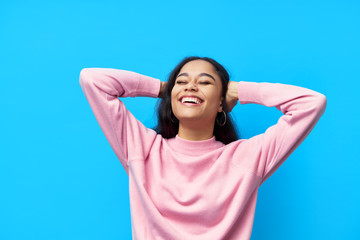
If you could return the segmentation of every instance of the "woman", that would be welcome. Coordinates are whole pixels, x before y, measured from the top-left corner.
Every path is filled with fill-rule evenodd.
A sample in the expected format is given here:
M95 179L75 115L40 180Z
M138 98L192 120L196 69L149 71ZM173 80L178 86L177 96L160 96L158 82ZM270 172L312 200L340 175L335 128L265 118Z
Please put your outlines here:
M254 217L258 189L263 182L270 177L309 134L325 110L327 100L323 94L301 87L277 83L237 82L229 81L229 76L224 68L212 58L188 57L181 61L171 73L167 83L154 78L130 71L107 68L84 68L80 74L80 84L99 124L129 177L130 202L133 239L146 240L160 239L165 240L189 240L250 239ZM228 114L238 101L241 104L254 103L276 108L283 113L276 124L270 127L263 133L248 139L238 139ZM134 97L137 96L161 97L157 131L147 128L130 113L118 97Z

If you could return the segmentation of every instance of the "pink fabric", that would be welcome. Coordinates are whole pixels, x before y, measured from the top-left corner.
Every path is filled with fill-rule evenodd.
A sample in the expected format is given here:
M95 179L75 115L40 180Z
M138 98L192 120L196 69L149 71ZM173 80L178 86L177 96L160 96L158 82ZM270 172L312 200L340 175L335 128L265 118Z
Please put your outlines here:
M242 139L225 145L214 138L202 141L188 141L177 136L171 139L164 139L153 130L147 128L130 113L118 97L131 97L140 96L157 97L161 80L129 71L107 68L83 68L80 74L80 84L98 122L106 137L129 177L130 203L133 239L144 240L214 240L225 239L229 240L250 239L253 225L258 188L265 180L269 178L309 134L325 110L328 101L323 94L301 87L277 83L239 82L238 94L240 104L254 103L276 108L283 113L276 124L270 127L263 133L248 139Z

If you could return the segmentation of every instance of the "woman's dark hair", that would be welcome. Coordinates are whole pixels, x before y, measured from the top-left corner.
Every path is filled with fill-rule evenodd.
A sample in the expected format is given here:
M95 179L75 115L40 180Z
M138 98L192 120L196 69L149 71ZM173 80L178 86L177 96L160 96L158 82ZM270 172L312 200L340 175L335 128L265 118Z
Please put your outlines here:
M238 139L237 133L235 129L226 104L225 97L229 80L229 75L225 68L220 64L212 58L195 56L190 56L184 58L173 70L170 74L166 85L161 97L158 107L157 118L158 116L158 124L154 130L164 138L170 138L175 137L178 132L179 126L179 122L174 115L172 111L171 102L171 93L173 86L174 88L176 78L182 67L187 63L191 61L200 59L211 63L214 67L217 73L221 79L222 87L222 95L224 98L223 103L223 110L226 115L226 121L225 125L221 126L215 122L214 131L215 139L224 143L227 144L234 141ZM224 122L224 114L221 111L216 118L221 122Z

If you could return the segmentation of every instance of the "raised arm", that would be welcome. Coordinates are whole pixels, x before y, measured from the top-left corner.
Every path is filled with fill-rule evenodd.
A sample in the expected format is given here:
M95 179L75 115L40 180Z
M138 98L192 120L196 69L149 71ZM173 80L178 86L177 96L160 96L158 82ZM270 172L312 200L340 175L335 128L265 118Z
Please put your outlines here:
M262 83L240 81L229 86L229 97L228 101L233 103L236 97L241 104L253 103L264 105L270 107L275 107L283 113L276 124L270 127L262 134L253 137L247 141L249 151L249 155L256 156L256 162L249 164L252 170L262 177L262 183L270 177L289 156L303 141L312 130L324 112L328 101L324 95L315 91L302 87L278 83L274 83L260 82ZM233 91L235 87L238 91Z
M85 68L81 70L79 82L82 89L101 128L119 160L128 174L128 161L145 158L152 142L155 138L156 134L153 130L148 129L131 114L125 107L122 101L117 97L131 97L140 96L155 97L159 96L160 90L160 80L133 72L129 71L109 68Z

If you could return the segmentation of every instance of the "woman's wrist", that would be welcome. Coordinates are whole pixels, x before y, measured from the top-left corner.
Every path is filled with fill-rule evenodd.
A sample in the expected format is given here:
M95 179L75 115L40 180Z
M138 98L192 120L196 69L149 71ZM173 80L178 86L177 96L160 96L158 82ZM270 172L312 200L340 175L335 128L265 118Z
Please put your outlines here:
M165 90L166 84L167 82L160 81L160 88L158 96L160 98L162 98L163 95Z

